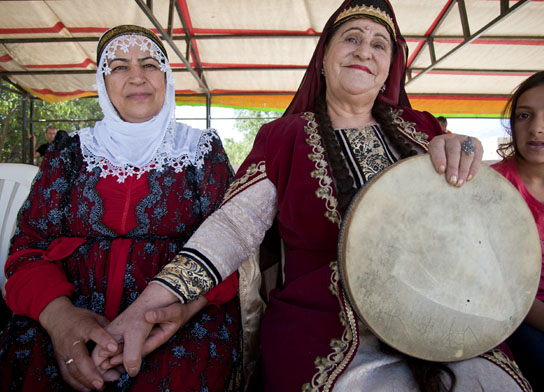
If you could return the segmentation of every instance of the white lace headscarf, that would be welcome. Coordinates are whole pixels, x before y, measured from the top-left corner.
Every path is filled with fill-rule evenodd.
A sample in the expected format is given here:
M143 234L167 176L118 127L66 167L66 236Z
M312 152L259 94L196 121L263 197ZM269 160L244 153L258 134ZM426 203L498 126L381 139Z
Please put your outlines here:
M123 182L128 176L135 174L140 175L153 169L161 170L167 165L183 167L195 152L198 139L194 140L194 132L189 132L190 126L175 122L175 91L173 75L166 55L153 40L136 32L130 32L114 37L101 52L96 74L96 85L100 106L104 114L104 119L96 123L93 127L80 130L79 134L83 156L89 171L97 167L101 167L101 176L113 175L117 177L119 182ZM159 113L149 120L141 123L126 122L122 119L109 98L105 84L105 76L112 73L107 61L115 57L115 52L120 49L127 53L131 46L139 46L141 51L147 52L159 62L161 71L166 73L166 91L163 105ZM104 35L115 30L125 26L119 26L107 31Z

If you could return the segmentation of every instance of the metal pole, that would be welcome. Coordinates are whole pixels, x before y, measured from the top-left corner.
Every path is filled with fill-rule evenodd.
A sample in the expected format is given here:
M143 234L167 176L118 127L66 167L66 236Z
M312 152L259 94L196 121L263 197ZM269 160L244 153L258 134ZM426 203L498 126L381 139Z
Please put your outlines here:
M208 94L206 96L206 128L210 128L211 126L211 96L212 95Z
M27 163L26 155L27 151L27 142L29 142L28 137L27 139L28 119L27 113L28 109L28 100L26 96L25 96L21 99L23 99L22 106L22 117L23 115L22 122L22 163ZM27 161L31 163L31 158ZM32 145L32 143L29 144Z
M34 100L30 100L30 104L29 111L30 115L29 128L30 135L29 142L29 162L34 165L34 145L33 141L34 135Z

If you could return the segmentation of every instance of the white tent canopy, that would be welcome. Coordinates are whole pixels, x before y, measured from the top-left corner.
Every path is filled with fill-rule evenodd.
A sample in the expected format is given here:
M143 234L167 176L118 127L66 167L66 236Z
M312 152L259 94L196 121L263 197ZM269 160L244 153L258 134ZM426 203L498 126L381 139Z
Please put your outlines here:
M152 29L163 37L175 73L177 98L180 102L237 106L285 108L299 84L317 42L320 31L331 13L341 4L341 0L146 0L30 0L30 1L0 1L0 75L15 85L44 100L55 101L96 94L93 84L96 65L96 41L105 30L119 24L138 24ZM508 95L524 79L541 68L544 63L544 1L432 0L391 0L402 32L409 45L409 69L406 87L414 107L451 116L493 116L499 113Z

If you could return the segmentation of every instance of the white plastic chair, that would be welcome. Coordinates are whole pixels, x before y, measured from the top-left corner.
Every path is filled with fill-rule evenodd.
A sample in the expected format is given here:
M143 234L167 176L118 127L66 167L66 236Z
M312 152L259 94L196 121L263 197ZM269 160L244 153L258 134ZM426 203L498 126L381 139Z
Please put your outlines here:
M0 287L3 287L5 278L4 271L4 267L7 257L10 245L10 240L14 233L16 226L16 220L18 212L29 193L33 180L39 169L37 166L27 164L9 163L0 163L0 269Z

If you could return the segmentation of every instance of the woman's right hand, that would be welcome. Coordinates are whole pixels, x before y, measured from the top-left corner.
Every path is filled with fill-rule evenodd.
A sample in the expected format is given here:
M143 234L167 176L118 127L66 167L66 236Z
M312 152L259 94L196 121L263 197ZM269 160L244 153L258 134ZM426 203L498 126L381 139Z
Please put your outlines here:
M107 329L119 342L120 350L115 352L98 347L93 351L92 356L94 362L108 380L113 379L110 369L115 369L121 364L132 378L139 373L142 358L163 344L184 324L207 304L207 299L201 296L196 300L187 304L181 304L177 298L170 291L158 284L149 284L136 301L108 325Z
M67 297L58 297L49 303L40 314L39 321L48 333L52 341L56 358L63 378L70 386L78 390L102 389L105 381L89 356L86 343L91 340L99 346L112 351L117 349L117 341L103 328L109 323L106 318L91 311L74 306Z

